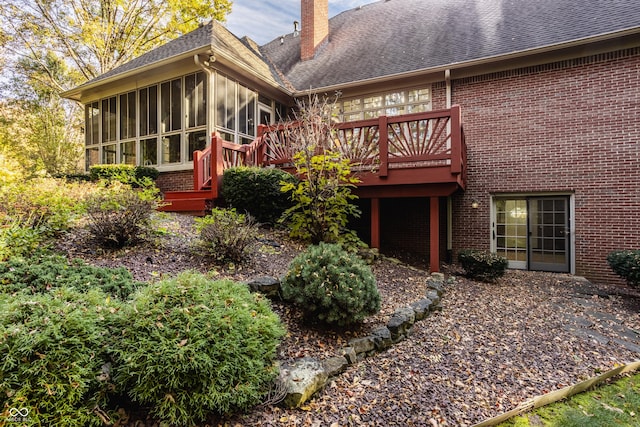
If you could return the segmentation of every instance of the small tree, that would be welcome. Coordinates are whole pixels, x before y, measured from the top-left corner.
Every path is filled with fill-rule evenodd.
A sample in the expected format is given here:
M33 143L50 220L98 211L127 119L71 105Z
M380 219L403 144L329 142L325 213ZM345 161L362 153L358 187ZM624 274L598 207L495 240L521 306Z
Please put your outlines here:
M350 216L359 217L360 211L351 202L358 197L350 192L360 180L351 171L355 162L343 155L337 147L332 115L332 104L315 96L310 96L307 102L298 102L298 112L294 113L295 125L285 126L287 149L290 153L294 153L292 159L297 175L300 179L299 183L283 182L282 191L289 193L294 205L283 214L281 221L289 223L291 236L310 241L315 244L322 242L340 242L340 236L345 230Z

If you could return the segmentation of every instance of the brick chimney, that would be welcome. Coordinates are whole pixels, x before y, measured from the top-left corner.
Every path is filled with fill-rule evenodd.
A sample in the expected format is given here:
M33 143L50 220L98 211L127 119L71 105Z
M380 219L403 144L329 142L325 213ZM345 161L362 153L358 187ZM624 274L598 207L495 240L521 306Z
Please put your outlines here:
M327 37L329 25L328 20L328 0L301 0L301 23L302 27L301 32L301 60L304 61L314 58L316 49Z

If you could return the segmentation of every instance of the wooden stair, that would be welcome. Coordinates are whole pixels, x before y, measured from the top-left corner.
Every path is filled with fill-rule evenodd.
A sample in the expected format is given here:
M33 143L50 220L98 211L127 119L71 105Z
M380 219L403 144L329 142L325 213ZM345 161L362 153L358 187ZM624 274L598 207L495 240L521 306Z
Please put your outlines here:
M204 216L213 203L215 198L213 192L210 190L186 190L184 191L174 191L164 193L163 205L159 209L160 211L171 212L177 212L186 213L197 216Z

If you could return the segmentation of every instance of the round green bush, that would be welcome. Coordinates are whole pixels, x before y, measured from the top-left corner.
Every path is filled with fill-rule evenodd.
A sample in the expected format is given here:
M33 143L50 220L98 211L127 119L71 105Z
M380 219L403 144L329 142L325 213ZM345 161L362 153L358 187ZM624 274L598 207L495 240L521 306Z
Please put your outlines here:
M640 287L640 250L618 250L610 252L607 256L607 261L613 272L626 280L631 286Z
M223 175L221 193L225 201L239 212L247 212L260 223L274 224L286 210L293 205L287 193L281 191L281 182L297 182L296 178L288 173L276 168L244 167L233 167L225 170Z
M504 275L505 271L508 266L508 261L506 258L490 252L481 250L466 249L459 252L458 256L458 260L460 264L465 271L467 277L481 281L490 282Z
M32 295L19 294L15 295L0 294L0 352L2 359L0 366L0 407L4 409L15 408L21 411L17 425L68 426L99 426L103 423L94 411L95 407L103 407L109 385L107 349L111 341L109 325L120 308L120 302L108 298L104 293L96 289L81 293L74 289L66 288L57 288L46 294Z
M285 277L282 282L283 297L302 307L308 320L315 320L331 325L343 326L361 322L367 317L380 311L380 297L374 276L369 266L360 258L347 252L338 244L321 243L310 247L293 260Z
M123 317L122 332L114 351L114 369L118 389L128 394L135 401L150 408L152 414L174 425L192 425L203 420L211 413L228 413L249 408L259 403L279 373L274 362L278 344L285 331L278 317L271 309L268 301L258 294L251 294L246 286L226 280L213 281L198 273L187 272L142 289L135 294L129 308Z

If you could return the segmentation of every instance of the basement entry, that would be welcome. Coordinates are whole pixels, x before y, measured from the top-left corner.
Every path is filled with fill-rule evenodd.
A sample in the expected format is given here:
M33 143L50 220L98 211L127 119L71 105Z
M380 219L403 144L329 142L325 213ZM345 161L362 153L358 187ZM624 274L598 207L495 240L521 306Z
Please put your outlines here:
M533 196L531 197L494 197L493 201L492 226L492 250L505 257L509 260L509 268L556 272L571 272L571 237L570 196Z

